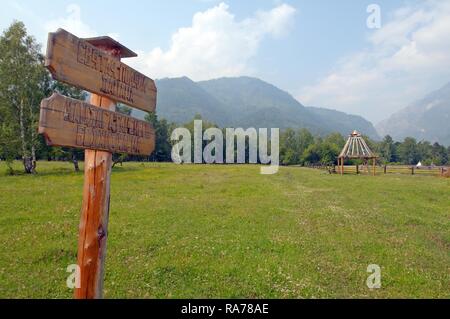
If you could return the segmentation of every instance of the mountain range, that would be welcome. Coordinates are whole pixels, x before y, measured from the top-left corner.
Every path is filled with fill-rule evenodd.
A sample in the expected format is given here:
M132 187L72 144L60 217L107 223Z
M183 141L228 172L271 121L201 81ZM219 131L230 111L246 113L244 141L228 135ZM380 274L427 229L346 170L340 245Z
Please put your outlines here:
M292 129L306 128L315 134L323 135L334 132L338 132L346 136L355 129L374 139L380 139L372 123L357 115L352 115L329 109L304 106L288 93L268 83L256 78L248 77L225 78L196 82L186 77L156 80L156 85L158 90L157 107L156 111L159 118L164 118L171 122L182 124L191 121L197 113L204 119L215 123L221 127L243 127ZM135 116L142 117L142 113Z
M423 98L413 103L407 107L394 114L389 118L379 123L376 127L380 135L384 136L388 134L395 140L401 141L406 137L410 136L419 140L426 140L432 142L438 142L444 145L450 145L450 82L441 88L427 95Z

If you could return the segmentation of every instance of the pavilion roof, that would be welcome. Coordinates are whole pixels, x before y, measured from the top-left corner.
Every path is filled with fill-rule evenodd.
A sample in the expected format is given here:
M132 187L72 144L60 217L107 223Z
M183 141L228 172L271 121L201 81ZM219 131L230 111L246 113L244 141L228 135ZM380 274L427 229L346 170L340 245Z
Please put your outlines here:
M378 156L374 153L371 150L360 133L355 130L350 135L344 147L339 155L339 158L360 159L368 159L377 158Z

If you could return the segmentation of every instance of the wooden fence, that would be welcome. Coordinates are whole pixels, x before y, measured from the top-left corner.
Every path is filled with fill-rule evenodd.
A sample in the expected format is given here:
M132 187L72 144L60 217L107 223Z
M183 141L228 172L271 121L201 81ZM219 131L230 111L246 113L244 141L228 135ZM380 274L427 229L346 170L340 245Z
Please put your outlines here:
M422 166L420 167L404 165L377 165L376 170L377 174L405 174L414 175L443 176L450 177L450 167L438 166ZM372 175L372 170L371 172L372 166L368 167L363 165L345 165L344 168L344 174L363 174ZM338 173L338 168L336 165L332 166L328 165L310 165L307 167L317 169L326 170L330 173Z

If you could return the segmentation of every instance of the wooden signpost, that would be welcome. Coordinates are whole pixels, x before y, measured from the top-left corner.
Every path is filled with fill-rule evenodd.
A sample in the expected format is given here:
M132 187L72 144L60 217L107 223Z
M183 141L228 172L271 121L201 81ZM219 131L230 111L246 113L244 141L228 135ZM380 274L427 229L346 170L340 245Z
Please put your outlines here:
M80 286L75 288L75 298L80 299L103 298L104 263L106 254L106 246L108 231L112 153L116 152L143 155L150 155L155 146L155 133L150 124L115 112L115 106L118 101L148 112L154 111L156 106L156 87L154 81L120 62L121 58L137 56L133 52L109 37L102 37L86 39L81 39L60 28L56 33L50 33L47 48L46 65L54 79L70 84L91 92L90 104L56 94L42 101L39 126L39 132L44 135L48 144L81 148L85 149L85 164L83 198L81 213L77 262L79 269L79 280Z

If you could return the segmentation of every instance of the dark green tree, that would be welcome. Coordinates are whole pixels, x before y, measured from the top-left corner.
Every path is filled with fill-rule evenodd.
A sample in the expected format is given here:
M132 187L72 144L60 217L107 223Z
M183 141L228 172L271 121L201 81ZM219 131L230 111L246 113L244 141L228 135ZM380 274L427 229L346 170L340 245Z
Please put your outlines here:
M156 113L148 113L144 119L149 122L154 126L156 136L155 139L155 143L156 143L154 152L151 155L149 160L154 161L162 162L171 161L171 152L172 146L170 140L171 129L171 125L164 119L159 120Z
M418 160L423 162L424 165L431 165L432 163L432 146L430 142L426 141L420 141L417 145Z
M395 162L396 160L396 147L392 138L390 135L386 135L383 140L379 145L378 150L380 156L384 161L386 163Z
M118 164L123 165L123 162L128 161L130 157L128 154L124 153L114 153L112 157L112 163L113 161L112 167L114 167ZM132 110L132 108L120 103L116 103L116 112L117 112L124 115L131 116Z
M339 133L331 133L325 137L324 142L327 143L334 145L338 148L341 149L344 147L346 141L345 140L343 136Z
M436 165L447 165L448 163L448 156L447 149L443 146L436 142L432 146L431 150L431 154L432 162Z
M398 150L400 159L403 163L411 165L417 164L420 160L420 156L416 140L414 138L408 137L399 145L399 146Z
M63 147L59 148L51 147L51 151L46 154L51 154L54 159L59 160L69 161L73 163L75 172L79 172L79 160L84 160L84 150L75 148ZM57 92L62 95L75 99L80 100L86 100L88 94L84 91L72 86L70 86L58 81L51 81L51 92Z
M280 160L283 165L289 165L302 164L302 155L309 146L314 143L314 137L307 129L303 128L296 131L292 129L288 128L281 134L280 139Z
M281 134L280 139L280 160L282 165L291 165L298 164L300 159L301 153L298 152L298 143L296 134L293 129L288 128Z
M338 145L322 139L318 138L315 143L310 145L304 152L302 157L305 164L314 164L331 165L336 163L336 159L339 154L340 149Z

